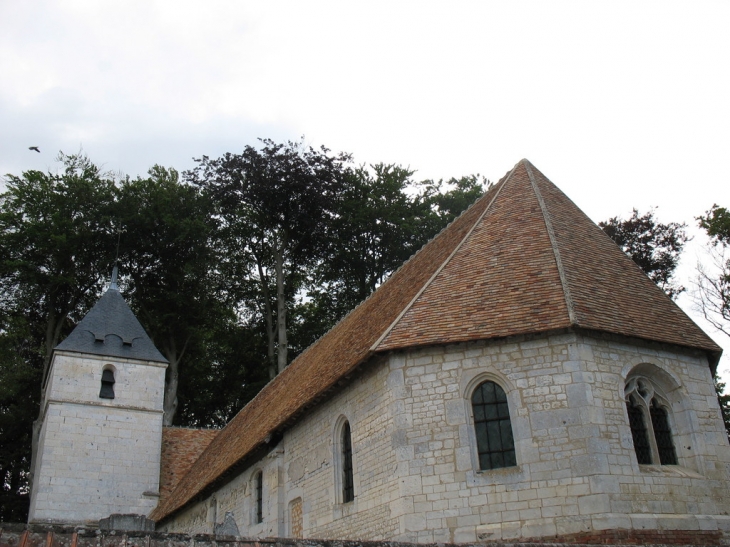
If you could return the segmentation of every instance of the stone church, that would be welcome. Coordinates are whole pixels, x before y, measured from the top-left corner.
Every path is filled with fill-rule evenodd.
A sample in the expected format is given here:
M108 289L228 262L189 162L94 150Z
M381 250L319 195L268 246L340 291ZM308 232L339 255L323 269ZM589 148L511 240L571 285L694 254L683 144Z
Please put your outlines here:
M712 382L721 351L581 210L527 160L522 160L498 183L393 274L382 286L273 380L219 432L161 427L165 362L113 285L56 350L43 404L45 412L31 501L30 522L92 524L114 512L148 515L162 532L212 533L223 524L239 536L457 543L522 539L550 540L617 532L691 534L710 539L730 536L730 451Z

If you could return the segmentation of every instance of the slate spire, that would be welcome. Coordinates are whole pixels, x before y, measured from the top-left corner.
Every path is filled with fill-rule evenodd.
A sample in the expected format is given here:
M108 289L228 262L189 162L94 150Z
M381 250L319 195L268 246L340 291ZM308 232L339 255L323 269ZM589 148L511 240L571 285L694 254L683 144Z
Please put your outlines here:
M122 296L117 285L118 268L115 264L110 285L105 293L73 330L69 336L56 346L55 350L125 358L166 363L169 362L155 346Z

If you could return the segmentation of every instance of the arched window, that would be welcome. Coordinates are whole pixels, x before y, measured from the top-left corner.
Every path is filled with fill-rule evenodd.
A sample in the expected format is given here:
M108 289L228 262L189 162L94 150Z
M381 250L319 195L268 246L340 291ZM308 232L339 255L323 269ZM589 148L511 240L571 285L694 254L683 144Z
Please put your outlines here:
M352 452L351 431L349 422L345 422L342 428L341 439L341 452L342 474L342 500L344 504L354 500L354 488L353 473Z
M254 476L254 499L255 503L254 512L254 524L263 523L263 475L262 471L258 471Z
M114 371L112 367L108 366L102 372L101 386L99 396L100 398L111 399L115 399L114 388L115 380L114 375Z
M486 470L514 466L516 465L516 455L507 399L505 392L499 385L491 381L485 381L477 386L472 395L472 407L480 470Z
M634 447L638 463L645 464L678 465L669 418L669 404L652 381L644 377L638 376L629 379L626 384L625 391L625 398Z

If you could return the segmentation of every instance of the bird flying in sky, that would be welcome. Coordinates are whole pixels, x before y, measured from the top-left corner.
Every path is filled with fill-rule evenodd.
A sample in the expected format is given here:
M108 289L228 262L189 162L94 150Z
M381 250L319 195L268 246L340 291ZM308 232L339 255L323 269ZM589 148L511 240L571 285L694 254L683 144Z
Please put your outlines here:
M38 147L36 146L32 146L28 148L30 149L29 150L35 151L39 153L40 153L40 151Z

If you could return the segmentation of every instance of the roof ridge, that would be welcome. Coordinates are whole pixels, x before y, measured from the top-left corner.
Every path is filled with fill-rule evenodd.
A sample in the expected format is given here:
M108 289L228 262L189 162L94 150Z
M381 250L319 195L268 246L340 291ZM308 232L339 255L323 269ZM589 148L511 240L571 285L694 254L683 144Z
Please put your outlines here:
M576 318L575 309L569 286L556 239L549 212L539 189L533 173L531 164L528 160L524 159L521 161L524 165L539 204L543 216L550 241L552 250L555 257L558 272L562 287L571 326L576 324Z
M403 262L397 269L390 273L386 279L360 302L313 342L301 351L299 355L285 368L287 368L296 362L299 357L318 344L325 336L359 308L371 299L376 291L391 281L396 275L410 260L419 255L426 246L433 240L437 238L444 232L462 216L475 206L481 198L479 198L453 219L437 233L433 236ZM513 168L494 185L498 187L495 195L495 199L503 185L509 178L521 162L518 162ZM384 339L385 335L375 342L370 350L375 347ZM388 330L395 326L402 315L402 313L394 322ZM482 197L493 187L491 185L484 193ZM488 210L494 200L494 198L487 207ZM483 218L483 213L479 218ZM427 286L431 280L425 285Z
M370 348L370 351L376 351L378 347L383 341L397 325L406 313L411 309L414 304L438 276L444 268L451 260L470 236L490 209L492 205L499 195L501 191L510 179L520 162L518 162L500 183L495 192L491 200L482 213L477 218L462 239L454 248L450 254L434 272L427 282L422 286L416 294L393 321L373 344ZM467 211L479 201L477 200Z

